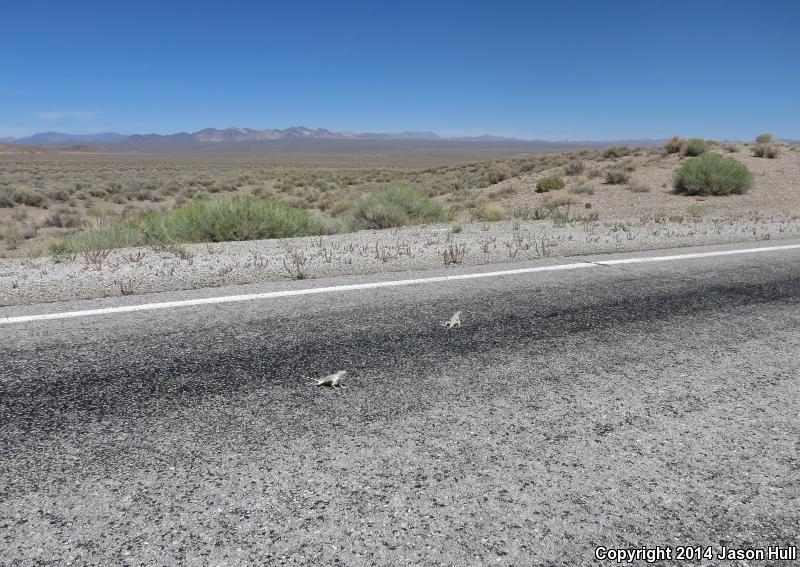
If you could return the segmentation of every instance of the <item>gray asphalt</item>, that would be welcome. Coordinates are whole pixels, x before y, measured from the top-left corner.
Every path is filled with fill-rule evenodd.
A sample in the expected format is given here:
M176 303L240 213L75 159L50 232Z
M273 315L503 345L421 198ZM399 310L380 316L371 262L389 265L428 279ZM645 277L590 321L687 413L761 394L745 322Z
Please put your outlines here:
M0 326L0 565L590 565L595 547L706 545L736 547L800 544L800 376L800 250L597 268ZM274 285L0 310L0 316L280 288ZM309 379L341 369L349 370L343 391L308 387ZM464 326L447 331L439 323L461 309ZM348 281L340 279L292 284L311 287Z

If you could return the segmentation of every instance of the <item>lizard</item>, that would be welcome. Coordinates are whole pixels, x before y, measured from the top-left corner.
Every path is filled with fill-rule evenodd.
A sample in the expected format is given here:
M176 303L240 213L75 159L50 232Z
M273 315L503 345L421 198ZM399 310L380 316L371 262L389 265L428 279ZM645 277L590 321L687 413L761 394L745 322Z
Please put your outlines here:
M334 389L339 388L343 388L347 387L339 383L341 379L347 372L346 370L340 370L340 371L315 380L315 382L310 383L309 386L329 386Z
M460 317L461 311L456 311L450 319L441 323L441 325L449 329L456 327L461 327L461 322Z

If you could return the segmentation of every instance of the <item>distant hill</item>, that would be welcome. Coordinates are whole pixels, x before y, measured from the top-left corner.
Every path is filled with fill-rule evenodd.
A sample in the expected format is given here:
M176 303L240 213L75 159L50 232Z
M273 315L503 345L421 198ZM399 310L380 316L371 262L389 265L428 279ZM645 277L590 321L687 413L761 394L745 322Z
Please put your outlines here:
M382 149L487 147L507 149L520 152L535 151L555 151L573 148L595 148L618 144L649 146L661 144L662 140L602 141L554 141L528 140L490 135L455 137L444 137L428 131L417 132L381 133L357 132L336 132L321 128L312 129L300 126L290 128L257 130L246 128L206 128L192 133L182 132L174 134L136 134L128 136L113 132L77 135L57 132L45 132L22 138L6 138L5 141L18 145L52 147L57 146L63 150L72 145L69 151L97 151L98 147L109 151L170 152L221 151L225 152L298 151L342 151L367 150L374 147Z

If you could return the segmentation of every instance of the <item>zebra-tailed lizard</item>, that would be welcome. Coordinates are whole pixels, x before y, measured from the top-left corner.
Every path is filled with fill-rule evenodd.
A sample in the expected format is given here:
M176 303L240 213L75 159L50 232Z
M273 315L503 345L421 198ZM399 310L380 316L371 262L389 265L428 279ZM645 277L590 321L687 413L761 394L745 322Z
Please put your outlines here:
M445 327L449 329L456 327L460 327L461 325L460 317L461 311L456 311L450 319L441 323Z
M346 373L347 375L347 370L341 370L337 372L315 380L315 381L309 384L309 386L329 386L334 389L339 388L339 389L347 387L339 383L341 379Z

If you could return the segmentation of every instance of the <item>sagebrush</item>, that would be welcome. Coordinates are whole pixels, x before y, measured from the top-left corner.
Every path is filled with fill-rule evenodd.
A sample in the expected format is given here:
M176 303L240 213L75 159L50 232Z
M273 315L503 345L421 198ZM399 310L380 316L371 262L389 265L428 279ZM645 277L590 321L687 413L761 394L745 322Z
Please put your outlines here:
M715 153L706 153L701 156L689 159L676 171L673 181L675 192L688 195L717 195L742 194L751 188L753 180L752 175L746 166L732 157L725 157Z
M621 184L627 182L629 178L629 172L624 169L620 167L612 167L607 169L605 173L605 182L608 184Z
M379 188L357 200L352 207L351 214L357 228L374 229L389 228L411 224L431 222L440 222L448 220L452 214L439 203L429 197L426 193L411 185L395 184Z
M51 243L50 250L77 252L146 245L203 242L215 242L275 238L323 234L326 227L312 214L308 211L273 201L249 196L239 196L219 199L199 199L187 205L170 211L150 213L141 217L99 221L87 226L81 231Z
M548 176L541 179L536 183L536 192L540 193L560 190L565 187L565 182L560 176L552 175L553 176Z
M687 156L694 157L698 156L706 152L708 148L708 144L705 140L698 138L693 138L686 141L683 147L683 154Z

